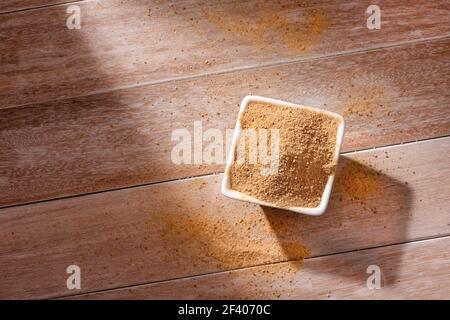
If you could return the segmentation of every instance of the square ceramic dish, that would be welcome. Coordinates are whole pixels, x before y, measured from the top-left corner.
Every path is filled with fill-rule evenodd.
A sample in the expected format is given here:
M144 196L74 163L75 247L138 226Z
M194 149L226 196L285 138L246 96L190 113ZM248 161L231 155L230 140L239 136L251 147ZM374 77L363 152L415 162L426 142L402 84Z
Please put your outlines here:
M251 202L261 205L294 211L294 212L317 216L323 214L326 210L329 200L334 179L334 174L329 176L328 180L324 189L319 205L313 208L303 207L281 207L275 204L260 200L238 191L231 189L230 176L230 171L234 160L234 156L237 144L241 136L242 131L239 119L245 111L250 103L260 103L274 105L285 106L295 108L302 108L311 111L325 114L338 120L339 124L337 132L335 152L335 162L337 163L344 133L344 120L342 116L338 114L320 109L291 103L279 100L255 96L246 96L241 103L237 121L234 133L230 153L229 151L226 167L221 186L221 192L226 196L234 199Z

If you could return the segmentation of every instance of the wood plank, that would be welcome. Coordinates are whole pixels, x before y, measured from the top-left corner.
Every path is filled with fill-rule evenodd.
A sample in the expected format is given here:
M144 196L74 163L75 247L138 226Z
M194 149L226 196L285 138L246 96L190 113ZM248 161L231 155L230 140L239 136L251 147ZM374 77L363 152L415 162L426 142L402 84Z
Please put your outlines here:
M77 0L2 0L0 3L0 14L5 13L11 13L15 11L33 9L39 8L45 6L67 3L71 2L75 2Z
M57 6L13 14L3 15L0 21L0 108L60 98L78 96L96 92L202 74L269 64L391 45L399 43L450 35L450 15L447 0L425 1L381 0L376 3L382 8L382 30L368 30L366 24L368 3L355 0L337 1L328 0L298 3L286 0L275 2L269 1L262 3L258 0L213 2L209 1L181 1L115 0L106 2L88 1L79 3L82 19L81 30L70 30L66 27L67 5Z
M240 100L247 94L256 94L323 108L345 114L347 128L343 150L347 151L446 135L450 135L450 73L450 38L423 44L417 44L371 52L204 77L141 87L23 107L0 110L0 149L5 151L0 154L0 206L16 204L174 179L221 171L224 165L175 165L171 160L171 150L178 143L170 140L173 130L186 127L192 135L194 121L202 121L204 130L211 128L219 129L225 135L227 128L234 128Z
M222 197L220 191L221 175L217 175L158 184L9 208L0 210L0 271L0 298L41 298L75 294L66 288L66 267L73 264L80 266L82 273L82 289L76 293L89 292L277 262L301 258L307 249L315 256L421 239L450 233L450 218L448 214L450 177L450 160L447 155L450 147L450 137L354 153L341 158L339 173L328 211L323 217L312 217L266 208ZM348 188L348 184L362 185L361 190Z
M305 260L302 266L298 261L258 267L165 282L78 296L82 299L449 299L450 271L450 253L448 249L450 242L450 236L436 239L421 241L310 259ZM371 264L381 268L381 289L367 289L367 269ZM400 255L402 260L398 261Z

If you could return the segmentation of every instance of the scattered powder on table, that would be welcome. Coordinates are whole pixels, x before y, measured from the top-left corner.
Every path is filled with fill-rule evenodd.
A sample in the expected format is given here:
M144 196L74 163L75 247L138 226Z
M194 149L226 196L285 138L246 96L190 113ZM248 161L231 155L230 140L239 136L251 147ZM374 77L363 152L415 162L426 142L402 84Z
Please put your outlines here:
M336 181L336 191L345 197L355 201L364 201L374 196L380 191L381 177L381 173L370 167L358 162L352 160L345 163L341 169L337 172Z
M371 101L370 101L366 99L356 100L358 99L353 99L346 104L343 112L344 116L356 115L360 116L364 116L368 117L373 115L374 107Z
M213 267L219 269L230 269L260 264L272 263L276 261L295 260L301 261L310 254L310 249L300 243L295 232L299 217L294 215L287 217L272 211L264 213L257 209L246 209L251 204L241 205L241 210L230 212L224 206L213 209L214 213L209 212L211 208L207 209L200 205L188 215L164 214L159 218L163 227L162 240L164 251L168 254L164 257L171 261L192 261L184 265L185 269L201 266Z
M382 103L384 95L384 88L376 85L360 85L362 84L354 85L352 82L350 89L348 85L343 87L345 90L342 91L341 94L345 94L345 99L342 108L343 115L347 117L353 116L366 117L373 117L375 110L379 110L385 107Z
M250 163L248 155L248 142L245 143L245 160L242 164L237 162L237 151L234 155L235 159L230 171L231 188L261 200L285 207L317 207L319 203L329 176L334 173L336 165L335 158L336 137L339 124L338 120L325 114L312 111L302 108L295 108L257 103L251 103L239 119L242 129L268 129L279 129L279 167L276 173L269 175L261 175L262 164L258 163Z
M206 7L202 9L203 15L207 22L211 23L228 34L240 36L246 40L269 51L282 47L286 50L294 52L303 52L311 49L318 44L327 30L329 25L326 13L322 10L309 8L301 9L300 15L293 15L288 12L297 9L295 3L288 5L292 8L284 8L278 4L269 1L259 7L249 6L244 2L228 6L209 8ZM198 20L193 26L198 28ZM241 13L236 15L237 10ZM204 32L204 28L199 30Z

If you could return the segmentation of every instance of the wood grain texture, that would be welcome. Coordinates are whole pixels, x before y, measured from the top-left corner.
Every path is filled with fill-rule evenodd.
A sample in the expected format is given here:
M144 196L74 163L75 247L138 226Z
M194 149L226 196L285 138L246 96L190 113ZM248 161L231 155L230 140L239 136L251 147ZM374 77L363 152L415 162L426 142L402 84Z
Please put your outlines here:
M256 94L323 108L344 114L346 121L346 133L343 150L347 151L441 136L450 135L450 73L450 38L427 43L324 59L236 72L141 87L23 107L0 110L0 206L9 205L169 180L221 171L223 164L197 165L175 165L171 159L171 151L178 142L170 140L173 130L186 127L193 136L194 121L202 121L204 131L210 128L220 129L225 137L226 128L234 128L241 98L248 94Z
M311 249L311 257L346 251L421 239L450 233L450 218L448 214L450 175L450 160L448 156L450 137L354 153L341 158L339 172L328 212L322 217L312 217L276 210L225 198L220 193L221 175L182 180L177 181L2 209L0 213L0 269L2 273L0 280L0 298L41 298L74 294L66 288L66 267L73 264L80 266L82 273L82 289L76 293L88 292L234 269L295 259L304 256L306 248ZM365 173L372 183L372 191L355 200L345 187L352 179L342 174L349 165ZM392 256L391 266L402 266L402 255Z
M45 6L74 2L78 0L2 0L0 3L0 14L5 13L9 14L19 10L36 9Z
M449 35L450 31L450 11L447 0L426 1L388 0L377 1L383 11L382 30L368 30L366 26L367 8L370 2L351 0L337 2L330 0L295 3L291 1L272 2L248 1L183 1L114 0L105 2L89 1L80 3L82 23L81 30L70 30L66 27L67 5L57 6L2 16L0 20L0 108L67 97L79 96L95 92L112 90L117 88L234 69L308 58L391 45L399 43Z
M450 242L450 237L415 242L329 256L307 259L302 265L297 261L201 276L187 279L183 279L79 296L80 299L446 299L450 299L449 287L450 283L450 253L448 249ZM369 290L365 284L369 276L366 272L369 265L378 265L381 270L381 289ZM397 268L397 256L402 256L401 268Z

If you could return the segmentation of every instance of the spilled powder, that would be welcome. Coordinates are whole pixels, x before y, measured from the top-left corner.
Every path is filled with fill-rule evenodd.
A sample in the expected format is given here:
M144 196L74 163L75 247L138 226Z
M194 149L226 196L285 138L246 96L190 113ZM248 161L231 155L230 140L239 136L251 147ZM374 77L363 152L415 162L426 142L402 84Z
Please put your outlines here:
M279 129L279 171L270 175L261 175L262 164L258 163L254 164L249 162L247 149L244 163L237 163L237 152L230 172L231 188L259 199L268 202L284 207L318 207L329 176L335 172L335 158L336 137L339 124L338 120L325 114L316 112L301 108L292 108L284 106L277 106L258 103L251 103L239 119L242 129ZM246 141L245 148L250 144Z
M345 164L338 171L336 175L335 188L335 192L340 195L339 201L350 201L357 204L366 211L370 211L376 215L378 212L377 202L372 200L380 197L383 192L383 185L387 182L383 182L385 178L385 175L368 164L354 160L344 161L348 159L343 159Z
M345 105L344 112L344 116L356 115L361 116L372 116L373 114L374 109L372 104L369 100L362 98L364 99L358 100L354 99L350 101Z
M199 299L238 299L242 300L255 299L259 299L292 298L299 286L305 284L299 282L300 278L302 261L291 261L287 263L274 264L246 269L243 273L232 271L218 275L215 282L210 281L206 278L197 279L194 285L188 283L188 285L197 288L201 287L203 290L196 290Z
M328 21L324 11L317 9L306 8L298 14L297 10L302 7L292 3L288 8L268 1L265 5L259 8L242 6L238 4L238 9L234 3L232 7L225 7L219 12L216 7L214 12L206 8L202 9L203 14L207 21L213 24L225 32L233 35L237 35L252 42L258 46L266 48L274 43L278 47L282 46L291 51L296 52L302 52L319 43L321 38L328 26Z
M381 101L384 94L384 88L376 85L357 85L351 84L351 88L347 88L345 92L347 96L345 98L345 102L342 108L343 115L347 117L349 116L368 117L373 117L375 110L379 110L384 107Z
M190 267L197 268L201 266L210 268L227 269L241 267L246 267L257 264L272 263L276 261L297 260L301 261L310 254L310 250L295 239L289 237L290 231L285 229L282 216L270 215L270 221L260 212L254 212L246 214L242 217L238 214L229 214L228 212L219 210L212 214L201 208L195 213L188 215L180 215L168 214L161 217L164 227L163 242L167 251L171 252L169 260L186 261L192 261L192 266L184 265L185 269ZM282 241L278 238L282 236Z
M381 181L380 179L381 173L359 162L353 161L348 161L338 172L336 178L336 191L340 193L344 197L354 201L364 201L378 194L381 189Z

